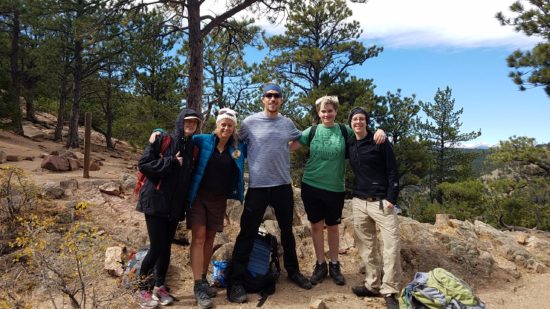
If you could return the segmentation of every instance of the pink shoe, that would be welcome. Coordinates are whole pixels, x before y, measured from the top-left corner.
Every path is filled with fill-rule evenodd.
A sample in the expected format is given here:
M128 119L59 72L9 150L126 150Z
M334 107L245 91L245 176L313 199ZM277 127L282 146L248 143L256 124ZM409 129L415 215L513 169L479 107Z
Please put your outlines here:
M159 286L161 287L154 287L152 295L152 298L157 301L162 305L164 306L169 305L173 303L173 299L169 293L164 286Z
M139 304L140 304L141 308L148 309L152 309L157 308L159 304L157 300L153 299L152 294L150 291L146 290L139 290L137 296Z

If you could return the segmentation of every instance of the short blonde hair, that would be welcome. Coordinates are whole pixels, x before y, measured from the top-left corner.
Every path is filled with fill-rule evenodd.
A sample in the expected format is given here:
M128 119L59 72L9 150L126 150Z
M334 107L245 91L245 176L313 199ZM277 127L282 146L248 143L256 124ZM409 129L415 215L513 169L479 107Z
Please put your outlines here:
M338 97L336 96L330 96L326 95L316 100L315 105L317 113L318 112L327 105L332 105L336 112L338 110L339 104Z

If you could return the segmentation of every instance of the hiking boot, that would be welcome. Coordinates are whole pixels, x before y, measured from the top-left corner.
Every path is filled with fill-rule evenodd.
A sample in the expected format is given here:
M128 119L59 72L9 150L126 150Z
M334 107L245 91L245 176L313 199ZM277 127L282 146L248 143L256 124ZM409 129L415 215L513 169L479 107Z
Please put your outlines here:
M158 301L154 299L153 300L152 294L150 291L146 290L140 290L139 292L138 290L137 298L141 308L148 309L158 308Z
M330 276L337 285L345 285L345 279L341 272L340 265L339 261L335 263L331 262L329 264L329 272Z
M197 302L198 307L202 309L207 309L212 308L213 304L211 298L207 295L206 291L205 286L202 281L200 281L195 283L194 288L194 295Z
M299 272L297 272L288 277L290 278L289 279L295 283L300 287L304 289L308 290L312 288L312 284L311 283L304 275Z
M244 288L241 284L236 284L232 285L229 293L228 296L229 301L235 303L243 303L247 301L247 296L246 292Z
M387 309L399 309L399 303L395 296L395 294L387 294L384 298L385 300Z
M352 287L352 292L356 295L362 297L378 297L382 296L377 292L374 292L368 289L363 285L359 285L361 286L356 286Z
M321 283L328 274L328 269L327 264L328 263L324 262L320 264L316 262L310 281L312 285L317 285L315 284Z
M202 279L202 281L205 287L205 290L207 294L210 298L215 298L217 295L217 289L214 287L210 286L210 285L206 279Z
M152 298L157 301L158 301L159 304L164 306L172 304L174 300L164 286L159 286L161 287L154 287L152 294Z

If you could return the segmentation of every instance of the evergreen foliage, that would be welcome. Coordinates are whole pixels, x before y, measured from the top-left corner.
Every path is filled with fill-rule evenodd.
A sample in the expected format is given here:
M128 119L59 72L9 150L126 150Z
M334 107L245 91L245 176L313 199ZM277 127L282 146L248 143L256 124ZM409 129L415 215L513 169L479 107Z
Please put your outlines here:
M441 196L437 194L435 188L440 184L444 182L454 182L465 179L472 174L471 162L474 158L473 153L467 153L457 149L461 142L471 141L481 135L481 131L475 132L462 133L459 128L463 125L460 121L460 116L463 112L462 108L455 111L455 101L452 97L452 91L450 87L446 87L444 90L438 89L435 95L433 103L420 101L420 105L427 118L424 122L418 122L418 126L422 139L429 141L431 145L432 160L430 169L429 182L432 201L436 197L441 203Z
M530 87L543 87L547 95L550 96L550 1L546 0L520 0L513 3L510 7L513 17L506 17L502 12L496 13L496 18L500 21L503 26L513 26L517 32L521 32L529 36L539 37L541 41L534 46L531 50L526 51L516 50L507 58L508 66L515 70L508 74L515 84L523 91Z

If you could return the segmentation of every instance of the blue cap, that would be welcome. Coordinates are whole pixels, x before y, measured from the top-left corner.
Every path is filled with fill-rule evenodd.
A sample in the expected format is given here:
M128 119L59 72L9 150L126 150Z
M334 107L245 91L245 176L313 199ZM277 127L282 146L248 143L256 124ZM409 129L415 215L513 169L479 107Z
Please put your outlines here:
M273 83L267 83L263 85L263 92L262 96L264 96L266 95L268 91L275 91L279 93L279 94L283 94L282 93L281 87L277 84Z

